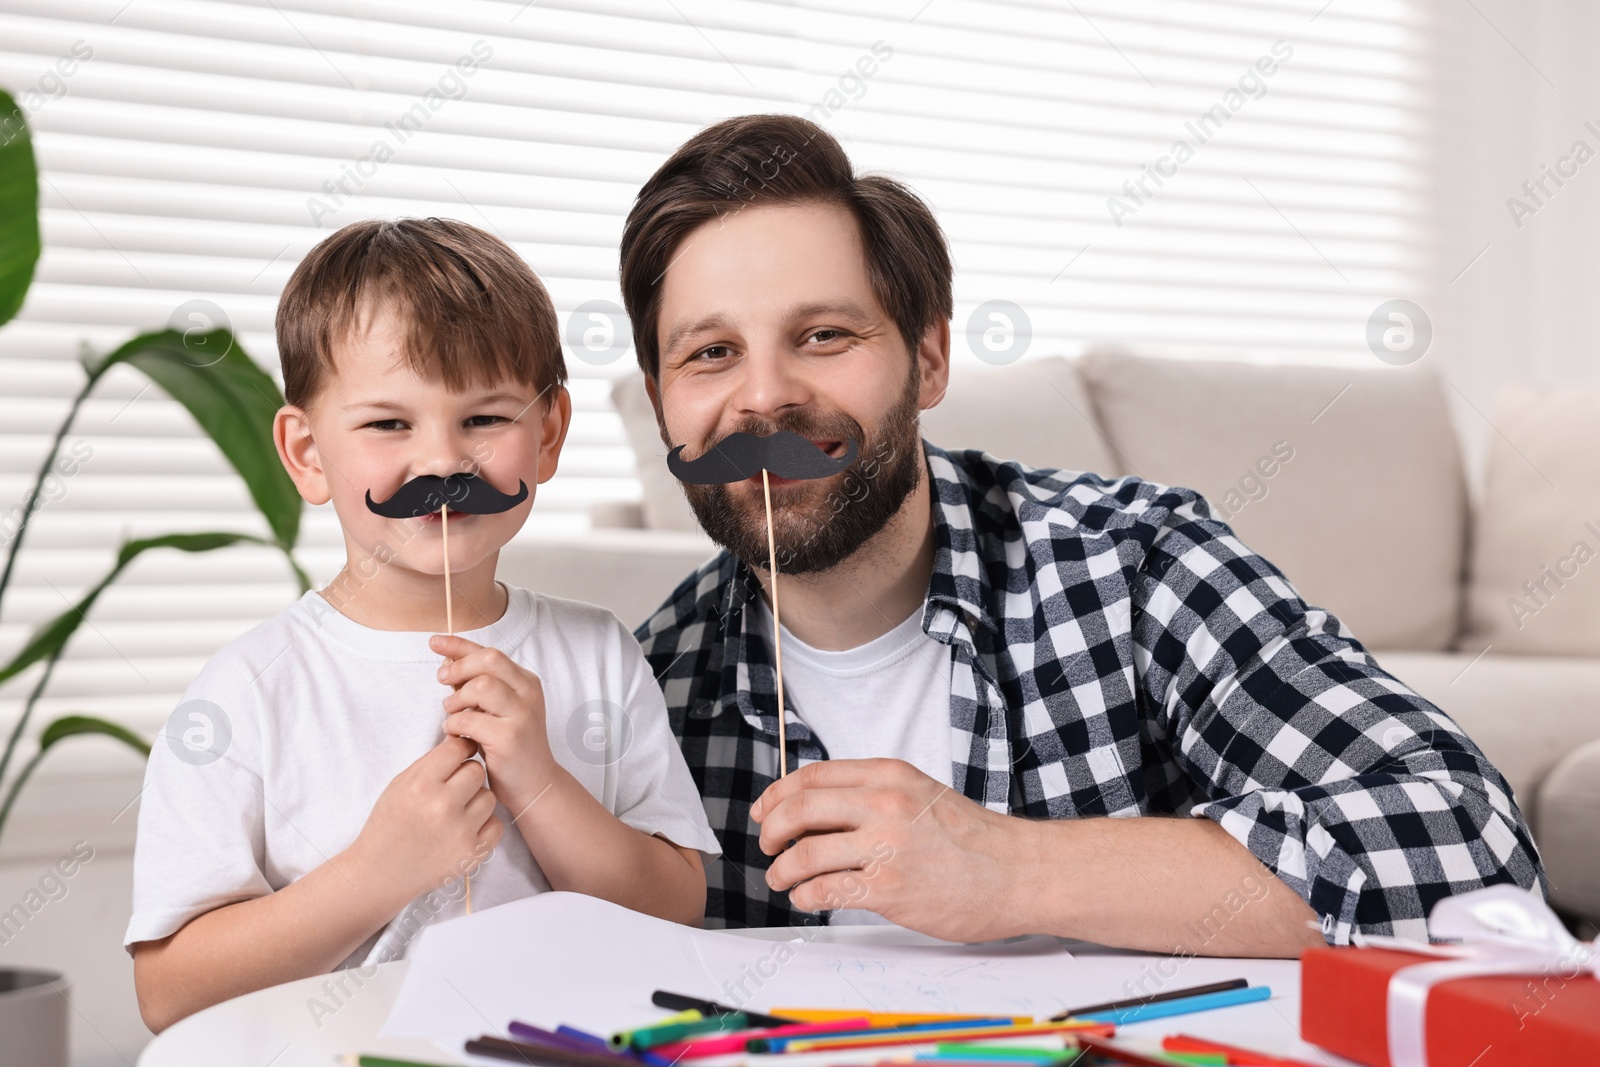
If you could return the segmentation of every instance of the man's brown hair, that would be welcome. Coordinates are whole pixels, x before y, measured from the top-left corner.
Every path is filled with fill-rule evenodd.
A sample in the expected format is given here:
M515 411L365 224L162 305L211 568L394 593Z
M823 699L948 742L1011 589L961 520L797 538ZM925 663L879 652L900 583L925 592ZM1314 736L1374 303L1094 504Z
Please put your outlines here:
M549 403L547 392L567 379L556 312L544 285L523 259L501 239L463 222L436 218L361 221L345 226L314 247L293 272L282 294L276 316L276 332L287 403L306 408L315 400L333 369L330 345L344 340L371 309L391 302L405 326L404 356L412 370L425 379L442 380L452 392L508 379L533 387Z
M631 321L638 363L646 375L656 379L659 365L658 325L662 278L682 240L696 227L746 206L811 202L835 204L850 210L859 227L874 296L895 322L914 360L927 326L953 315L952 269L945 237L927 204L902 183L881 175L856 176L840 144L819 125L794 115L764 114L730 118L704 129L680 147L642 187L627 218L620 247L622 294Z

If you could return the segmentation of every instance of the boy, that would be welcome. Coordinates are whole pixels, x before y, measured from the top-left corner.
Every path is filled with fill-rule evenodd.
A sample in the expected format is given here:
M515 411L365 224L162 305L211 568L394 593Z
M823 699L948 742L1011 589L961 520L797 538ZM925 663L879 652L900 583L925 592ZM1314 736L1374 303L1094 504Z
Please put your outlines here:
M305 501L334 504L348 560L337 578L221 649L190 686L150 755L138 824L132 916L126 933L143 1020L156 1032L202 1007L283 981L402 957L421 926L549 889L585 892L673 921L699 923L705 904L704 861L720 852L666 718L663 698L632 636L609 611L495 582L497 554L527 519L534 488L552 477L572 413L554 308L540 280L504 242L459 221L405 219L351 224L317 245L292 275L279 304L276 327L287 402L274 421L276 449ZM452 473L472 474L496 507L475 507L396 520L377 513L385 502ZM447 534L455 637L446 635L444 542Z

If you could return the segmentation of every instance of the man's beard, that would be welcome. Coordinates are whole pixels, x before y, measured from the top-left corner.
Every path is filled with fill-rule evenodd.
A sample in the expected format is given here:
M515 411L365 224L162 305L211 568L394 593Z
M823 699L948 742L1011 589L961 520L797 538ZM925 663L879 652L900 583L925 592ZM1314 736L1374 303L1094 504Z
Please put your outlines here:
M762 436L786 428L812 440L857 441L859 450L856 462L840 474L823 479L793 482L772 487L772 515L778 570L784 574L824 572L848 558L885 527L920 482L924 463L918 421L918 378L914 367L905 389L877 432L869 439L858 422L842 412L828 417L797 411L770 424L746 422L733 429ZM736 495L734 485L683 484L683 488L698 521L710 538L750 566L766 569L770 564L763 494L746 483Z

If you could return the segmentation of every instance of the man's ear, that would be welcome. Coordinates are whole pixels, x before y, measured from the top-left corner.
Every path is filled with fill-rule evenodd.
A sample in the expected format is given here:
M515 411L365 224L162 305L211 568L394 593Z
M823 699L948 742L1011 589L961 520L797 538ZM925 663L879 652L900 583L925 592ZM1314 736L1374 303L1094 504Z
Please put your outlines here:
M310 504L319 505L331 500L328 475L324 469L319 450L312 436L309 417L302 407L286 404L275 413L273 425L274 443L281 461L303 499Z
M555 386L541 417L540 439L538 446L538 483L542 484L550 479L556 471L562 446L570 428L572 411L570 392L563 386Z
M929 410L942 401L948 388L950 367L950 326L948 320L938 319L925 330L917 355L917 364L919 375L919 410Z

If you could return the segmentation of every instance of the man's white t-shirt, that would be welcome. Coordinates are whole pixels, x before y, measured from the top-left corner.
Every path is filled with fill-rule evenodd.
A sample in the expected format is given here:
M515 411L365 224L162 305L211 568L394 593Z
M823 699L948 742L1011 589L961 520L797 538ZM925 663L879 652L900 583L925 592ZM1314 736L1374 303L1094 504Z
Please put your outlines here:
M391 779L444 740L442 700L453 691L435 676L444 658L427 648L431 632L378 630L356 623L313 590L275 617L243 634L209 660L152 746L138 820L134 865L133 909L124 944L163 938L203 912L279 890L337 855L353 842ZM635 639L609 610L501 584L509 598L499 621L458 635L502 651L542 680L550 746L557 761L624 824L712 857L720 852L687 766L670 730L664 699ZM492 854L471 874L474 912L550 889L504 804L495 805L506 830ZM341 968L402 958L421 927L465 913L465 896L459 876L422 895L342 961Z
M835 651L813 648L782 627L783 684L794 713L820 740L830 759L896 758L904 760L943 784L952 783L951 673L954 662L949 647L928 636L921 627L923 608L919 608L888 632L856 648ZM889 921L864 908L834 909L828 920L830 925L882 924ZM755 598L763 632L771 637L773 618L764 598Z

